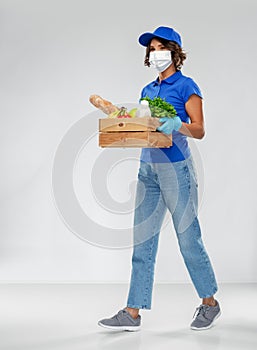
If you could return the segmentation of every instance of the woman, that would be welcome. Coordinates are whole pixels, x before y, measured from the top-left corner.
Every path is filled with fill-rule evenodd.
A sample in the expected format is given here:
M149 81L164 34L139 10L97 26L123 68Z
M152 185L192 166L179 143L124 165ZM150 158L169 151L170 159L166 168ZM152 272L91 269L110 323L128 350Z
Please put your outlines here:
M127 305L111 318L103 319L97 323L105 328L134 331L140 329L141 321L140 309L151 309L152 292L154 277L154 270L160 230L166 211L170 211L177 237L180 250L194 286L203 303L197 308L191 323L191 330L203 330L211 327L220 314L219 302L213 297L218 289L213 269L209 258L202 241L200 227L197 215L198 207L198 185L192 157L187 140L187 136L202 140L205 133L201 91L195 82L190 78L183 75L180 70L186 57L182 49L181 37L174 29L167 27L159 27L152 33L144 33L139 38L139 43L146 47L145 65L156 69L158 73L158 78L143 88L141 97L162 97L176 108L177 115L174 119L165 117L160 119L161 125L158 130L166 134L172 134L173 145L169 148L148 148L142 149L139 169L134 220L134 244L132 260L132 270Z

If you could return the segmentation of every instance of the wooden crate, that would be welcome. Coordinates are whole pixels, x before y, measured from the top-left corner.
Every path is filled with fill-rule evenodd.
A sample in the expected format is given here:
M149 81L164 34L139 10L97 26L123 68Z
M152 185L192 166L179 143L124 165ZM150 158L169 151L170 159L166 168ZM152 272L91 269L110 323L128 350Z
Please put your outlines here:
M99 147L125 147L154 148L163 148L172 146L172 139L171 135L167 135L155 130L161 124L157 118L147 117L141 118L109 118L99 119Z

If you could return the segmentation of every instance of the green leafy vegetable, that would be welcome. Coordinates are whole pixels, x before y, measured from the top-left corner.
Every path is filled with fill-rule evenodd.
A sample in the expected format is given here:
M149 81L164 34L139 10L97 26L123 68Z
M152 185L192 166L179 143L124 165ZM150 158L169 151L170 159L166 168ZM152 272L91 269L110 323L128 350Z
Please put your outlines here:
M151 99L147 96L142 98L139 100L144 100L148 101L151 112L152 117L159 117L157 118L166 117L175 117L176 115L176 111L173 105L165 101L165 99L163 99L160 97L156 97L153 99Z

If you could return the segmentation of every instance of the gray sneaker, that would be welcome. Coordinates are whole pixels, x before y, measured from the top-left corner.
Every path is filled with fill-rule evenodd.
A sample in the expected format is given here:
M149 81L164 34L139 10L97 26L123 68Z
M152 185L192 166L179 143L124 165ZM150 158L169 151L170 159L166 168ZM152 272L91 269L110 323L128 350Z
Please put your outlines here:
M101 319L103 320L98 321L98 325L106 328L114 330L131 331L138 331L140 328L141 321L141 317L139 314L136 319L133 318L128 311L124 308L121 310L111 318Z
M196 330L205 330L211 328L215 320L220 316L221 312L220 307L218 302L216 300L217 304L215 306L211 306L202 304L197 308L193 317L193 320L191 324L191 329Z

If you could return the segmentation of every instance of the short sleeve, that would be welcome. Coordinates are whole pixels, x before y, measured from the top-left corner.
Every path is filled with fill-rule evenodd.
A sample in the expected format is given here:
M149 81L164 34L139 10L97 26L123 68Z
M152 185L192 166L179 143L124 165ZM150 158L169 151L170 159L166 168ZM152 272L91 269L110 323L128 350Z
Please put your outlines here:
M145 94L145 88L143 88L141 92L141 94L140 98L146 97Z
M202 98L203 98L201 91L199 87L194 81L193 79L189 78L187 78L183 85L182 90L182 97L184 101L184 103L186 103L191 95L195 94Z

